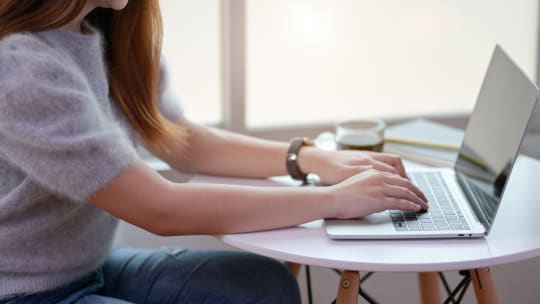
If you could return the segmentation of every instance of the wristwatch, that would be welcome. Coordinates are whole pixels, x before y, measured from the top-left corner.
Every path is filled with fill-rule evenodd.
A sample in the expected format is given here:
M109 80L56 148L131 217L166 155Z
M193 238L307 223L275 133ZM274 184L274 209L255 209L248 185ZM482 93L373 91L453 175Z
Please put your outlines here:
M304 137L295 137L290 141L290 145L287 153L286 160L286 168L288 173L293 179L300 180L307 183L307 178L308 174L301 171L298 165L298 157L300 149L305 146L315 146L314 141L308 138Z

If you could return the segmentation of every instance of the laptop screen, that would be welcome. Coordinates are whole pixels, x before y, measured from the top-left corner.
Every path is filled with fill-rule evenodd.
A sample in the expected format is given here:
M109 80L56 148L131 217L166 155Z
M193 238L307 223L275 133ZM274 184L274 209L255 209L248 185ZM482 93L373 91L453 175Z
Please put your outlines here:
M530 117L538 96L538 88L506 54L500 47L496 46L483 82L472 114L469 121L455 167L458 176L458 180L468 198L471 202L480 221L484 223L487 231L490 227L496 212L527 127Z

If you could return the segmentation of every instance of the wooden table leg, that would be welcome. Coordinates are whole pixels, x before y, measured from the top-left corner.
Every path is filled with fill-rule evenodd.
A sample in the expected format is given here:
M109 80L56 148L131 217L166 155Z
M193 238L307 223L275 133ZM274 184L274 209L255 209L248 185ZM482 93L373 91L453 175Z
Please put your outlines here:
M499 300L496 291L495 285L489 268L481 268L475 269L469 271L474 288L477 301L477 303L482 304L498 304Z
M298 275L301 269L302 264L295 263L291 262L285 262L285 263L289 268L296 278Z
M421 304L441 303L441 297L439 288L438 273L434 272L420 272L418 274L420 290L421 300Z
M338 288L338 293L336 301L336 304L354 304L358 303L358 297L360 285L360 276L358 271L350 271L346 270L341 273L340 281Z

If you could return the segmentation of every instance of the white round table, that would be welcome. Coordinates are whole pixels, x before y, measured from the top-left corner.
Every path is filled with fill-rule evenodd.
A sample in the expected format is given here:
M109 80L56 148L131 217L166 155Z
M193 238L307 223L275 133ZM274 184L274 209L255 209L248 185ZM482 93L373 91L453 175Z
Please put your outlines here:
M532 258L540 255L540 226L538 220L540 213L540 201L537 188L540 188L540 161L528 157L520 156L511 177L494 224L488 236L478 239L385 240L331 240L326 235L321 221L311 222L297 227L261 232L225 235L219 237L223 242L247 251L271 257L301 264L343 269L341 288L338 293L338 300L344 303L350 301L356 302L352 291L359 283L356 275L361 271L418 272L429 278L426 283L433 278L432 274L439 271L456 270L470 270L477 297L479 303L494 303L498 302L488 267Z

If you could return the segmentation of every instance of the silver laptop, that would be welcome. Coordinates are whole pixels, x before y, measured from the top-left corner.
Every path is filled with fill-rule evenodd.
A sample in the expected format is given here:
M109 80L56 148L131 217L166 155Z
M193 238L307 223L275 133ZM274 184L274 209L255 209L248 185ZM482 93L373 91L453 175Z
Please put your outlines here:
M538 97L538 88L508 56L500 47L496 45L475 105L465 132L464 137L454 168L430 168L408 171L409 178L427 195L430 206L428 212L420 213L391 210L352 220L325 219L326 234L333 239L368 239L481 237L487 235L493 223L513 166L515 161L529 121Z

